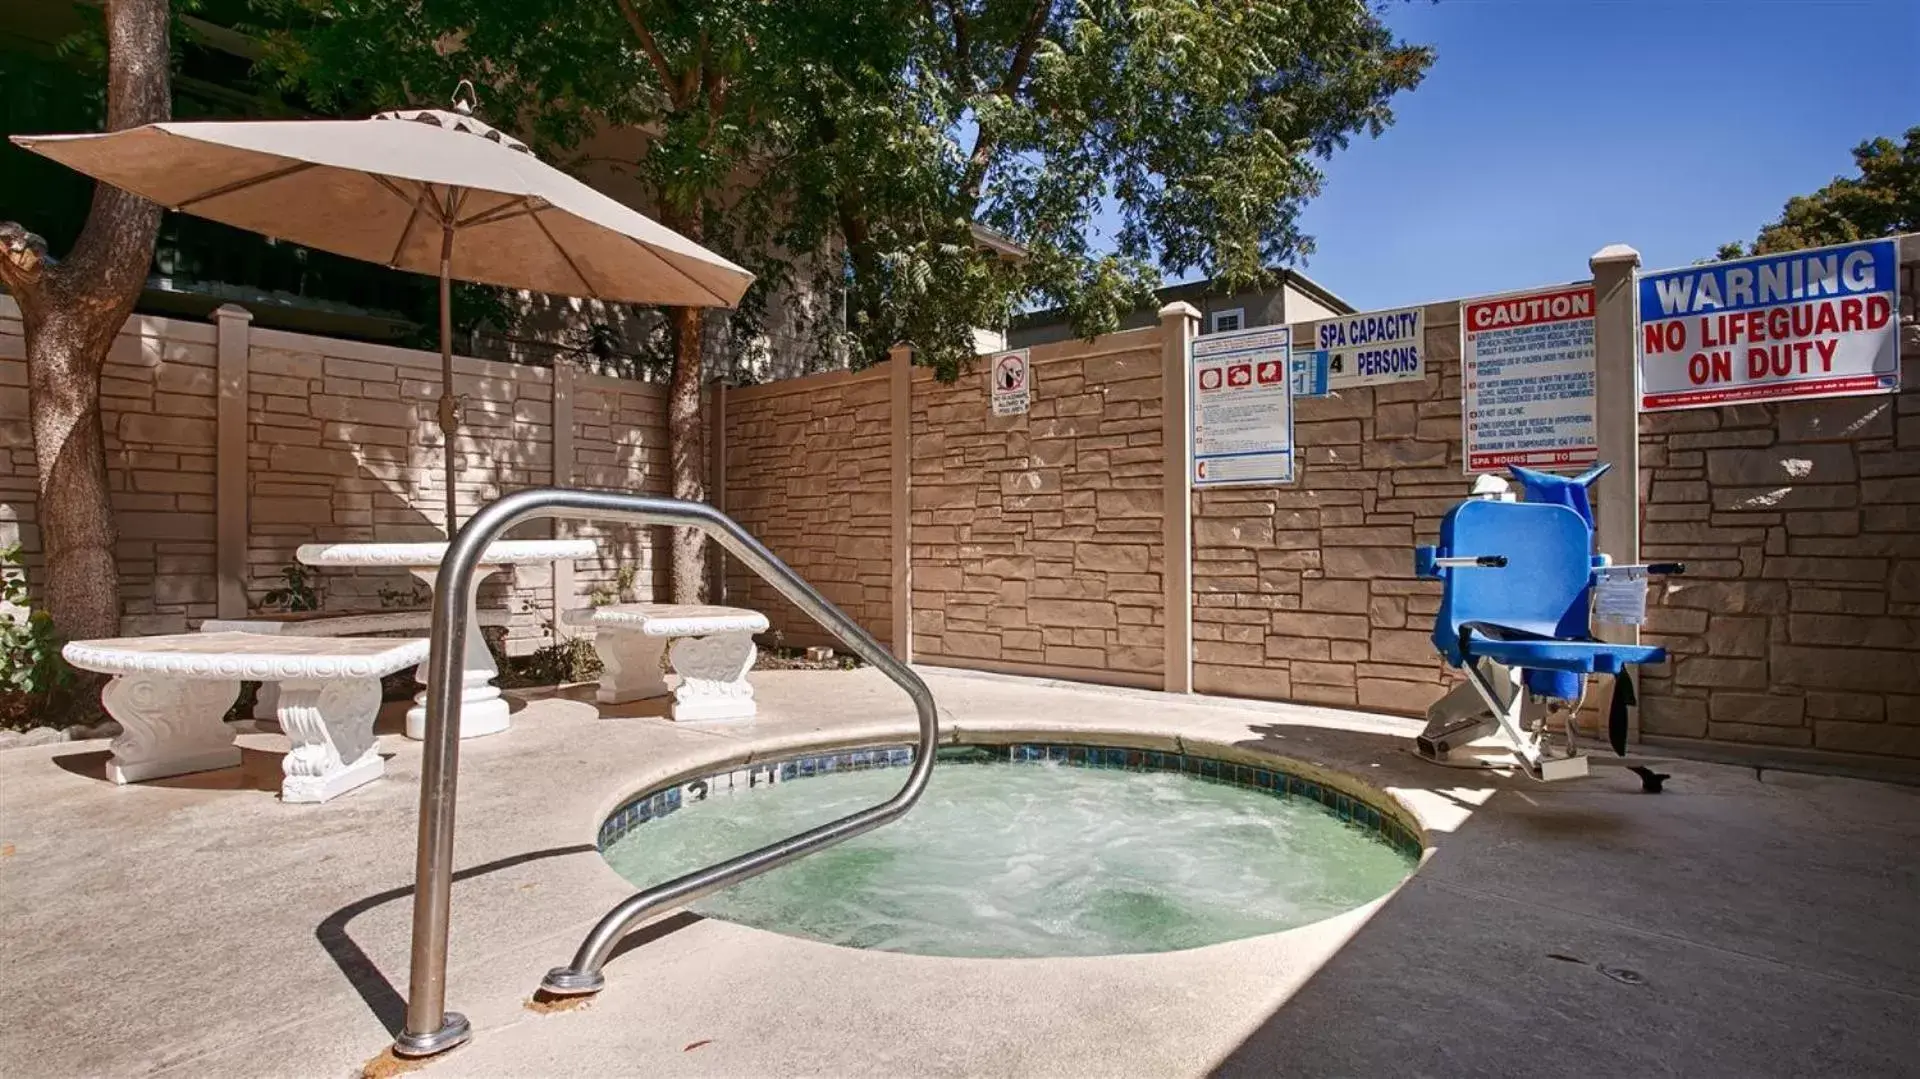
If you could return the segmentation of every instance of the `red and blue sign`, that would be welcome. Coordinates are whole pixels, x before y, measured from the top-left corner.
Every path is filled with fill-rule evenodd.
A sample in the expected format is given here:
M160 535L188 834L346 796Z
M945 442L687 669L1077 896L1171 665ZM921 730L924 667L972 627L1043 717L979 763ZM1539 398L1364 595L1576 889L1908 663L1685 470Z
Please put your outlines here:
M1642 410L1685 409L1757 401L1829 397L1896 392L1899 388L1897 243L1889 239L1740 259L1644 275L1638 279L1638 338Z

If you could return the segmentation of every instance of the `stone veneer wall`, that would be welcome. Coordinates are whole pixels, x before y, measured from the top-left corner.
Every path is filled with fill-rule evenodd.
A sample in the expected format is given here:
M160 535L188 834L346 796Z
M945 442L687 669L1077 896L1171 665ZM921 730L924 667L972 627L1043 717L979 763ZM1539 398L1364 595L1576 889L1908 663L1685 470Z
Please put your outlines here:
M1412 574L1412 546L1436 541L1439 520L1467 491L1461 446L1459 306L1446 302L1425 308L1425 380L1359 388L1297 402L1295 440L1299 455L1294 485L1200 490L1193 495L1194 689L1200 692L1345 705L1390 712L1420 713L1450 684L1428 637L1441 588ZM1303 332L1295 347L1310 347Z
M250 609L257 608L301 543L439 540L444 503L442 437L435 421L440 362L438 354L243 327L247 336L245 481L248 497L244 582ZM125 633L183 632L216 615L218 328L207 323L135 316L108 354L102 395L110 484L116 513ZM456 392L464 396L457 495L463 517L505 491L554 482L554 371L456 356ZM665 489L662 391L644 383L573 374L571 484L641 491ZM0 532L18 536L31 567L37 560L34 459L29 429L23 330L13 301L0 296L0 443L7 455L0 473ZM483 584L482 603L511 610L510 648L522 652L546 640L553 617L555 574L549 566L519 566ZM412 591L412 577L402 571L312 570L326 608L377 608ZM600 561L576 564L578 595L613 582L622 563L651 569L651 537L634 529L595 534L583 526L578 534L607 537ZM642 572L635 598L652 596L652 575ZM514 535L547 535L550 526L536 522Z
M855 374L835 372L724 392L726 485L722 509L884 645L891 640L892 479L890 370L883 365ZM788 602L759 576L729 558L726 573L727 603L764 611L785 644L794 646L837 643L823 628Z
M1028 415L992 417L984 363L950 386L917 371L912 386L911 504L912 616L915 659L958 666L1068 674L1089 680L1160 686L1164 670L1162 368L1160 328L1155 327L1031 349L1033 400Z
M215 330L213 325L135 316L110 347L102 373L102 406L109 489L119 528L116 558L122 576L123 632L139 634L171 631L215 614ZM6 469L0 471L0 542L20 542L31 577L37 572L38 552L36 461L30 427L23 324L11 297L0 297L0 443L7 451Z
M1644 670L1643 734L1676 738L1701 738L1848 753L1920 758L1920 325L1914 324L1918 262L1902 267L1903 374L1901 394L1655 413L1642 416L1643 559L1687 561L1689 573L1653 590L1646 639L1670 649L1670 662Z

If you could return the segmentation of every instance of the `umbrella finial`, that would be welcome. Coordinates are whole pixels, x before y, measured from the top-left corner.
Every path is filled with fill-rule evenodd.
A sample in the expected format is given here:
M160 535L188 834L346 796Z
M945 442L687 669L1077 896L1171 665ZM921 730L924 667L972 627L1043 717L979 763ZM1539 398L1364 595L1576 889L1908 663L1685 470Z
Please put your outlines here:
M473 82L468 79L461 79L458 83L454 92L452 106L453 110L463 116L470 116L476 103L476 92Z

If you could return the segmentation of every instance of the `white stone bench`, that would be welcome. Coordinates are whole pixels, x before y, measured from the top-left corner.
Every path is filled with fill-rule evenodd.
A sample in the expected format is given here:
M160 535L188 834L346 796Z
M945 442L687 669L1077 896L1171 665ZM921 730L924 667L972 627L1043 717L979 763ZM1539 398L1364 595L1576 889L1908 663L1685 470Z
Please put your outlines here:
M112 743L107 775L119 784L235 766L242 760L231 729L223 720L245 680L279 685L277 718L293 745L283 762L283 802L322 802L379 777L385 771L372 728L381 702L381 677L425 662L430 644L422 639L280 637L241 632L198 633L71 642L62 651L73 667L114 676L102 691L102 704L124 730Z
M745 720L757 713L752 689L746 678L757 654L751 635L769 629L765 615L748 609L719 606L631 603L568 611L562 618L567 625L593 628L596 649L604 666L596 698L603 703L623 703L666 695L671 690L662 673L663 651L678 678L671 714L675 721Z
M367 610L271 612L232 619L207 619L199 628L204 633L241 632L288 637L349 637L399 632L426 631L431 627L431 608L415 608ZM264 682L255 699L253 715L258 720L274 720L277 713L277 686ZM510 612L502 608L488 608L477 611L481 627L504 627L510 624Z

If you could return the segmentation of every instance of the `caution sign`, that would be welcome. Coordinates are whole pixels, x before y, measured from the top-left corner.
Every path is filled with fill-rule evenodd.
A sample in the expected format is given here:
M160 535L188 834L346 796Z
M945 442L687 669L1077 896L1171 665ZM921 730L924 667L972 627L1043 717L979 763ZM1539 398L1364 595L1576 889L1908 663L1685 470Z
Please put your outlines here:
M989 364L989 375L991 386L992 413L996 416L1020 415L1028 412L1031 405L1031 380L1030 351L1025 349L993 355Z
M1644 275L1637 284L1640 383L1643 410L1686 409L1754 401L1815 398L1898 392L1899 386L1897 263L1896 241L1889 239L1735 260Z
M1595 405L1594 289L1589 283L1510 294L1467 302L1461 307L1465 334L1462 369L1464 442L1467 474L1487 472L1513 465L1551 469L1579 469L1596 462Z
M1292 379L1290 373L1290 330L1281 326L1203 335L1192 342L1191 444L1194 486L1267 485L1293 482Z

